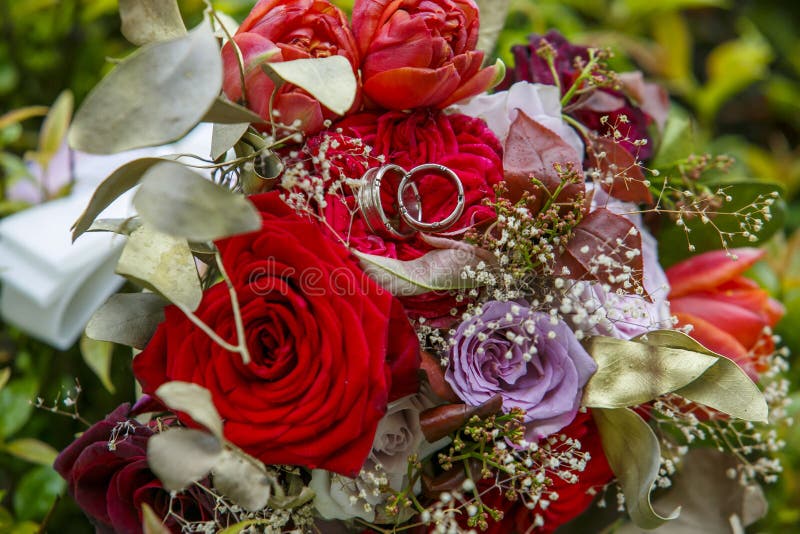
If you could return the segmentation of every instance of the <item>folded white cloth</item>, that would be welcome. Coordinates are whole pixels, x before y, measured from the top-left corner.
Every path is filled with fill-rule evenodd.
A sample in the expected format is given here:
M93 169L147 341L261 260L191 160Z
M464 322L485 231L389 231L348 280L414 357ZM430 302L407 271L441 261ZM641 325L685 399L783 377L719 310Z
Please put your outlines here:
M18 327L31 335L60 349L66 349L76 341L95 310L122 285L124 280L113 272L125 241L124 237L106 233L86 233L72 244L70 227L86 207L96 185L122 164L140 157L178 153L191 153L206 157L210 149L210 125L201 125L181 141L172 145L134 151L112 156L97 156L76 153L75 164L76 183L71 196L30 208L0 221L0 278L2 285L0 296L0 313L5 321ZM121 197L102 213L100 217L128 217L134 214L131 204L132 192Z

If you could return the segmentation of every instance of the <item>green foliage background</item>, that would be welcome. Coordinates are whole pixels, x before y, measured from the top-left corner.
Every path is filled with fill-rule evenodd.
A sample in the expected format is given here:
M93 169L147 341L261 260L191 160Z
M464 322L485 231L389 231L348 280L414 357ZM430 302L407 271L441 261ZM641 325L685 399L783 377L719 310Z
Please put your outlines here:
M786 304L788 314L778 330L795 355L800 349L800 253L800 83L800 13L793 0L535 0L512 0L512 8L496 52L511 65L510 45L525 42L529 31L543 33L554 27L576 42L614 47L617 70L639 69L668 88L680 111L696 118L692 139L695 153L729 153L738 160L733 173L783 185L789 207L784 231L769 242L770 257L750 273ZM86 364L79 346L59 352L0 323L0 385L6 372L9 379L0 393L0 533L59 532L92 532L92 528L64 492L63 483L49 466L56 451L64 448L84 426L77 420L30 405L37 396L48 406L71 412L63 403L64 393L81 383L80 417L96 422L117 405L134 397L129 350L104 346L83 347L111 354L110 383L105 385ZM119 32L117 0L0 0L0 114L26 106L51 104L65 87L73 90L77 105L114 62L132 49ZM792 532L800 522L800 426L781 429L787 445L781 456L786 470L779 483L767 488L770 505L769 515L750 529L754 532ZM4 201L5 185L26 175L23 155L37 146L41 118L0 128L0 216L25 207ZM241 20L254 3L249 0L219 0L213 6ZM181 0L181 8L188 27L201 20L203 0ZM790 371L796 405L792 411L800 412L800 369ZM347 9L353 0L335 2Z

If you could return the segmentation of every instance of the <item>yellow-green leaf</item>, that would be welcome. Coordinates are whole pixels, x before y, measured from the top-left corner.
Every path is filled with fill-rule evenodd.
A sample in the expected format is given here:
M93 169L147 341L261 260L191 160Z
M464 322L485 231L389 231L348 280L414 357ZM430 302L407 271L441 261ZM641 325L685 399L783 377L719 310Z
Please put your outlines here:
M270 69L282 79L303 89L316 98L321 104L335 113L341 115L348 111L354 102L357 90L357 81L350 62L342 56L336 55L330 57L302 59L282 62L264 63L264 67Z
M620 408L639 405L683 387L695 380L717 362L717 356L678 347L663 346L660 342L664 340L653 333L647 340L639 339L630 341L601 336L592 336L585 344L587 350L597 363L598 369L586 385L582 402L584 406L603 408ZM662 337L689 337L679 332L667 331Z
M193 256L186 240L167 235L157 231L144 224L129 236L116 268L117 273L139 283L145 287L159 293L175 304L179 304L193 311L198 307L202 297L202 290Z
M113 394L115 392L115 388L111 380L110 374L114 345L110 342L93 339L84 334L80 340L80 350L84 361L100 380L106 390Z
M8 382L10 378L11 374L11 369L10 367L6 367L1 370L0 371L0 390L2 390Z
M616 477L625 497L626 508L631 519L638 527L645 529L656 528L665 522L679 516L680 507L667 516L662 516L655 512L651 504L650 495L654 483L658 476L660 465L660 448L658 440L650 427L639 415L627 408L618 409L594 409L592 412L599 431L604 452L610 466Z
M142 514L142 528L144 534L170 534L170 530L165 526L161 520L147 503L143 503L141 508Z
M239 534L246 528L251 526L264 525L269 524L271 520L265 519L252 519L248 520L245 520L230 526L218 532L217 534Z
M121 31L127 40L136 45L143 45L150 42L173 39L184 36L187 32L176 0L119 0L119 9L121 21Z
M51 466L58 455L58 451L51 446L37 439L31 438L23 438L12 441L4 446L5 451L14 456L29 462L45 466Z
M44 116L48 113L49 108L45 106L30 106L10 111L0 116L0 130L33 117Z
M74 101L71 91L65 90L58 97L50 109L42 125L39 136L38 148L36 158L41 165L46 165L58 151L63 143L64 138L67 132L72 116Z

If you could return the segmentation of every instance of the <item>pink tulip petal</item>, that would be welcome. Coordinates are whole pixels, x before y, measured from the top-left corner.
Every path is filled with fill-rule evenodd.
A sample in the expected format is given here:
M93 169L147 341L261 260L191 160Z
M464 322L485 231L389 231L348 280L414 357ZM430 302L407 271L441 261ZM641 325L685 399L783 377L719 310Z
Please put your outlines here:
M694 292L713 289L723 283L740 275L749 268L765 254L763 250L752 248L740 248L729 251L739 257L737 261L732 261L724 250L711 251L695 256L668 268L666 272L671 287L670 298L676 298Z
M670 299L670 308L673 313L680 313L689 314L698 317L731 334L746 348L753 346L761 336L767 323L759 314L731 303L717 299L715 295L690 295L675 299Z
M448 65L437 69L405 68L382 72L367 79L364 84L364 93L372 100L384 108L394 110L402 110L421 107L433 106L441 102L454 92L459 84L460 79L454 66Z
M672 312L678 319L678 326L693 325L690 336L710 350L732 360L744 370L752 380L757 380L758 376L749 357L747 349L729 333L694 315L686 313Z
M443 102L437 106L443 108L460 101L471 97L481 93L491 88L496 85L498 76L501 74L501 69L494 65L481 70L474 76L468 80L455 91Z

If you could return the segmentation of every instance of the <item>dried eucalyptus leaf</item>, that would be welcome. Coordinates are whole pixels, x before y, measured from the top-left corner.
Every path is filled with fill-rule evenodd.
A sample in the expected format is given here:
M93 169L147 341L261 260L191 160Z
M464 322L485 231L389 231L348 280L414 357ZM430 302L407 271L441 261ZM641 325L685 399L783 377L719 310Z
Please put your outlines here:
M98 340L90 337L85 333L81 338L79 344L81 354L84 361L100 380L106 390L113 394L115 390L110 374L114 346L111 342L104 340Z
M488 264L494 261L491 254L479 248L461 244L462 246L433 250L414 260L406 261L368 254L352 249L352 253L360 260L361 269L380 285L396 296L413 296L435 291L443 291L475 287L479 284L476 280L462 275L466 267L474 268L482 261Z
M747 527L765 515L767 510L767 503L762 490L757 484L741 485L730 479L726 472L731 469L736 469L738 462L734 456L709 448L691 449L681 462L679 474L673 480L673 484L667 493L655 501L656 508L663 510L682 506L680 517L660 527L656 532L660 534L719 533L736 534L744 531L735 529L732 523L733 518L737 518L741 527ZM637 534L646 532L632 524L625 524L614 530L615 534Z
M311 501L315 496L315 492L310 488L306 486L303 486L298 493L284 496L283 497L273 496L269 499L269 506L276 509L290 509L299 507Z
M261 218L256 208L244 196L233 193L209 181L180 164L172 162L163 162L148 170L136 195L133 202L142 219L160 231L194 241L210 241L237 234L258 230L261 226Z
M211 151L210 156L212 160L216 160L226 153L240 140L249 127L249 123L225 124L215 123L212 130Z
M600 434L602 445L610 467L616 476L625 497L626 508L631 519L639 528L653 529L670 520L677 518L680 511L679 507L665 517L655 512L650 501L650 493L659 472L661 452L658 440L650 427L639 415L627 408L618 409L594 409L592 412Z
M144 225L129 236L117 265L116 272L164 296L173 303L180 304L193 311L198 307L202 297L202 290L193 256L186 240L164 234Z
M478 42L477 49L485 52L487 56L491 56L496 44L498 38L504 26L510 7L510 0L476 0L481 16Z
M146 503L142 503L142 528L143 534L170 534L170 531L157 516L150 506Z
M169 491L178 491L205 477L219 460L223 452L222 444L218 438L206 432L200 430L183 428L170 428L149 438L147 448L147 455L148 463L151 469L161 481L165 489Z
M265 122L261 117L248 109L220 96L214 102L204 116L202 120L205 122L220 124L261 123Z
M648 343L669 347L683 349L716 357L717 362L693 382L675 391L675 393L695 402L708 406L737 418L750 421L767 422L768 408L765 398L759 389L739 366L729 359L711 351L689 336L681 332L669 330L659 330L641 336L637 339L647 339Z
M593 336L585 342L586 349L598 365L598 369L586 385L582 402L583 406L602 408L620 408L638 405L679 389L697 379L717 362L718 356L677 348L661 346L653 338L649 338L649 343L635 340L630 341L601 336Z
M266 505L271 495L271 487L273 480L267 473L263 463L252 457L244 458L242 454L226 450L212 471L214 488L246 510L253 512L263 509Z
M118 218L96 219L86 231L89 232L111 232L123 235L129 235L142 225L141 220L135 217L131 217L127 218Z
M119 7L121 22L121 31L124 37L133 44L140 46L152 42L173 39L185 35L187 31L182 19L178 5L177 0L119 0Z
M135 186L147 170L154 165L165 160L151 157L134 160L118 168L97 187L86 208L73 225L73 232L72 237L73 241L89 229L96 217L120 196Z
M354 102L357 90L357 81L350 63L344 56L336 55L322 58L313 58L271 63L265 63L264 67L270 69L282 79L303 89L312 95L324 106L338 115L342 115L350 109Z
M174 40L151 43L143 47L124 60L92 90L77 113L68 135L71 147L90 153L111 154L131 149L170 143L182 137L198 124L217 98L222 86L222 61L219 46L208 23L203 23L183 37ZM173 98L165 98L165 95L180 95Z
M160 386L156 391L156 395L168 407L173 410L183 412L190 416L195 422L205 427L219 440L223 440L222 427L222 420L215 406L210 392L205 388L193 383L177 381L171 381Z
M164 306L168 303L160 296L153 293L127 293L113 295L95 312L86 327L86 335L92 339L112 342L140 349L144 349L154 333L157 327L164 319Z

